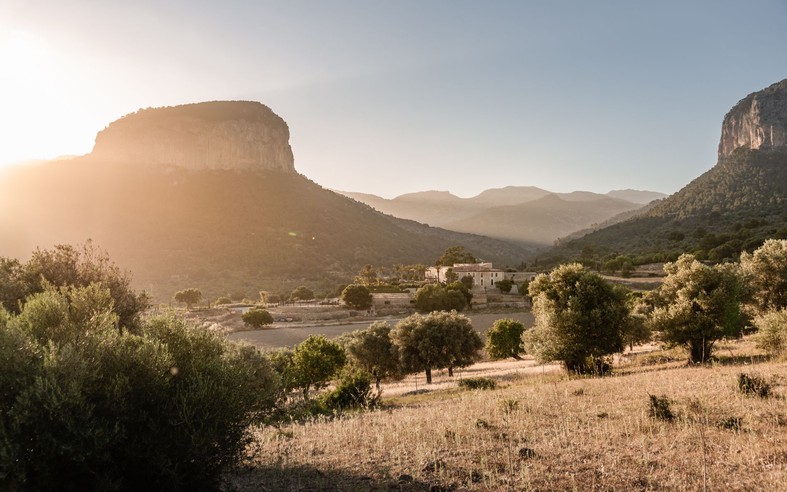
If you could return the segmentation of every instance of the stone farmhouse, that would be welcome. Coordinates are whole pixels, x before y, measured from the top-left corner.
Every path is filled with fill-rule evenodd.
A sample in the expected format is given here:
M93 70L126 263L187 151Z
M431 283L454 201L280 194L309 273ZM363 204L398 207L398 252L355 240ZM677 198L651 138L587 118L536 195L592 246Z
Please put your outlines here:
M481 263L469 263L455 264L451 266L430 267L426 270L425 275L427 282L445 282L449 271L451 271L456 274L458 279L467 276L473 277L474 289L482 289L493 288L497 282L506 278L515 282L521 282L525 280L531 280L535 277L535 273L529 272L507 272L498 268L494 268L492 262L483 262Z

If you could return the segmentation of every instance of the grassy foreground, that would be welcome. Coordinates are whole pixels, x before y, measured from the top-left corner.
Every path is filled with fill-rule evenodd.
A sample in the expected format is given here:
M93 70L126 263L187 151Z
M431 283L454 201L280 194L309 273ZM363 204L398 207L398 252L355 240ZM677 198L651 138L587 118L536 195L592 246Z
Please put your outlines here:
M615 376L601 379L571 378L562 373L525 376L505 383L498 390L476 391L449 390L422 395L417 399L400 398L383 410L346 416L335 420L259 430L251 467L230 477L237 490L678 490L787 490L787 364L772 362L740 363L752 349L749 342L725 344L730 364L704 367L677 367L666 352L663 364L651 352L624 364ZM766 399L739 393L736 378L742 372L763 377L772 385L772 395ZM668 397L675 418L671 421L657 420L649 415L649 394Z

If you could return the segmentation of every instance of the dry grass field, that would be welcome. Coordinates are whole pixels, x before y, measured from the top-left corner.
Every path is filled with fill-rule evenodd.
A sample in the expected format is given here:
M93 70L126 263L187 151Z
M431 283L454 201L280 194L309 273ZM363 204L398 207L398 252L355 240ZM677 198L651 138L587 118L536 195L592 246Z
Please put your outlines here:
M650 352L630 354L620 359L615 376L602 378L572 378L561 370L545 371L532 370L503 375L497 390L464 391L455 387L422 394L389 396L383 409L279 428L258 429L249 467L229 477L236 490L484 490L582 491L645 490L682 491L787 490L787 365L756 358L750 341L723 343L718 352L722 362L708 367L686 367L677 352ZM737 377L741 372L762 376L772 385L771 397L746 396L738 390ZM666 397L675 416L672 422L653 418L649 413L649 394Z

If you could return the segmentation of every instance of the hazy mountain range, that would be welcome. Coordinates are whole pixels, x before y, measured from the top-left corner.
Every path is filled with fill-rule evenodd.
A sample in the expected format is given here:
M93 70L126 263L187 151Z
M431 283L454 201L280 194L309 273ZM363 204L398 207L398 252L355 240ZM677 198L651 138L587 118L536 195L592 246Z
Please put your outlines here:
M637 210L654 200L665 198L665 194L650 191L630 190L617 190L604 194L581 191L566 193L557 193L531 186L509 186L504 188L486 190L476 196L469 198L458 197L446 191L429 191L405 194L392 199L387 199L370 194L341 191L337 192L366 204L381 212L401 218L405 218L459 232L473 233L498 238L550 246L556 239L589 227L594 224L612 219L622 213Z

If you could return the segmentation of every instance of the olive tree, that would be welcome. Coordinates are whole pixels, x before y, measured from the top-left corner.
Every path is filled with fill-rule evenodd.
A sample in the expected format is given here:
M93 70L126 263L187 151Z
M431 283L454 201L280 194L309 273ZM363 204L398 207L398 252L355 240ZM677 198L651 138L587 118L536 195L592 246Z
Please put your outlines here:
M626 325L629 314L624 290L611 284L599 275L588 270L579 263L560 265L549 274L542 274L529 284L529 293L533 300L533 313L535 317L535 326L523 335L527 352L533 354L539 362L561 361L569 371L580 373L602 373L609 368L609 355L622 351L623 343L621 333Z
M754 320L754 325L759 329L756 338L757 347L766 351L769 355L778 357L787 353L787 310L783 309L778 311L769 311L763 314L757 316Z
M653 331L657 332L661 340L670 346L682 346L687 349L689 363L704 363L711 357L714 343L725 336L738 336L745 320L740 305L743 293L740 276L735 265L728 264L712 266L707 266L697 260L692 255L684 254L675 262L669 263L664 266L667 276L654 297L654 308L649 319L649 324Z
M175 293L174 298L176 302L184 303L187 305L187 309L191 310L192 305L198 303L202 298L202 294L200 290L196 288L189 288Z
M290 297L293 301L302 300L311 300L315 298L314 292L304 286L300 286L295 289L291 293Z
M18 314L29 295L44 291L48 284L56 287L75 286L84 287L94 283L99 284L108 289L113 300L113 311L118 315L120 327L134 331L139 328L141 314L150 306L150 298L146 293L133 291L130 286L131 277L112 262L106 252L95 246L90 240L79 247L68 245L57 245L50 249L37 249L26 263L15 259L0 257L0 304L11 313Z
M0 475L4 490L165 490L218 489L225 469L241 461L251 439L250 424L260 422L275 406L278 380L265 357L255 347L232 344L222 336L193 325L173 315L143 319L137 333L117 329L120 318L114 310L113 294L99 282L87 286L45 287L44 291L27 296L19 315L10 315L0 308Z
M427 284L417 290L414 296L415 307L420 311L425 312L454 310L461 311L467 306L467 298L460 289L454 288L447 288L437 284ZM460 286L464 287L461 283L457 282Z
M391 332L391 338L398 351L400 363L403 370L407 373L425 371L427 384L431 384L433 369L448 368L451 376L453 368L467 366L478 360L483 343L479 335L473 328L469 319L455 311L449 312L433 312L427 315L414 314L399 322Z
M348 355L358 365L367 371L374 377L377 390L380 391L380 383L382 379L399 376L401 371L398 351L390 336L391 328L386 321L376 321L364 330L356 330L346 337L345 347Z
M511 357L517 360L521 360L521 355L525 352L522 340L522 335L525 330L524 324L509 318L496 320L491 328L487 333L486 351L491 359L503 359Z
M457 245L447 248L436 262L435 266L453 266L454 264L471 263L476 263L476 258L462 246Z
M345 304L352 308L361 310L370 308L372 304L372 295L369 290L365 285L355 284L350 284L342 292L340 297Z
M328 382L336 376L346 363L346 355L342 347L337 342L331 341L320 335L312 335L293 348L292 361L297 386L302 389L304 399L308 400L310 388L314 388L318 390L326 386Z
M787 308L787 240L778 240L770 239L751 254L745 252L741 254L740 263L746 284L750 287L755 307L761 312L783 309Z
M254 328L257 329L274 322L272 315L266 310L258 308L248 310L248 311L242 314L242 319L245 324Z

